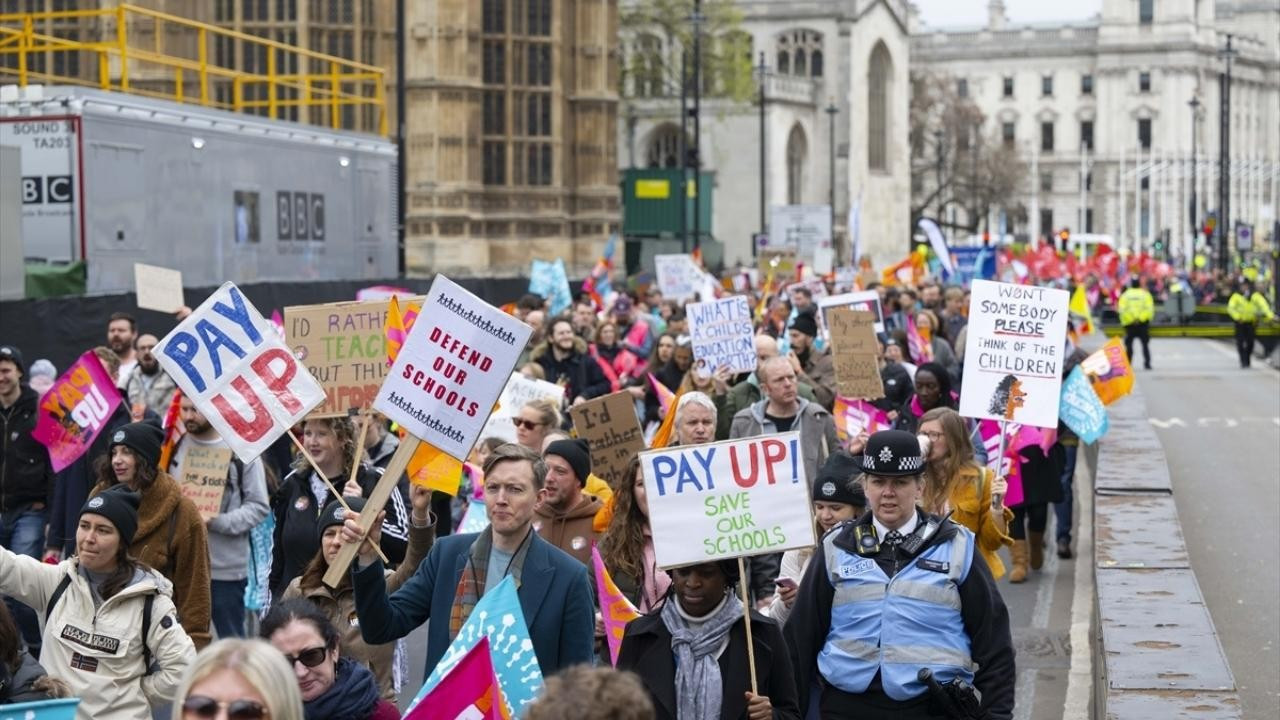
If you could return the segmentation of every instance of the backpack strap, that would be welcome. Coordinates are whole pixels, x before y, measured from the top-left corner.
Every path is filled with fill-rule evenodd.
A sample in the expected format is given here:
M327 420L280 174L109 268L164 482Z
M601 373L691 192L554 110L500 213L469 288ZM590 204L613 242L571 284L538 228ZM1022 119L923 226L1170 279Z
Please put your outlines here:
M155 594L149 592L144 599L144 603L142 619L142 646L144 666L144 675L148 675L152 674L151 668L152 662L152 654L148 642L149 633L151 628L152 617Z
M71 583L71 576L64 574L61 580L47 602L45 610L45 622L48 622L54 608Z

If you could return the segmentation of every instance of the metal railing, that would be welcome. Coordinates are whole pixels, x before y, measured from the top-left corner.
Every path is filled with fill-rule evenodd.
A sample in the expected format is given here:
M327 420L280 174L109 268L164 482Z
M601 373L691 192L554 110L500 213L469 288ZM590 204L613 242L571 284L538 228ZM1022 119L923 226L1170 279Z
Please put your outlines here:
M20 87L33 83L79 85L324 126L388 134L384 69L143 7L123 4L112 8L0 14L0 82L15 81ZM226 65L250 56L261 58L266 72L249 71ZM220 64L210 51L220 41L231 63ZM133 44L139 35L150 40L149 47ZM96 66L78 61L85 56L96 59ZM51 33L73 31L75 39ZM165 45L179 44L186 53ZM94 40L78 39L89 34ZM88 64L88 72L78 72Z

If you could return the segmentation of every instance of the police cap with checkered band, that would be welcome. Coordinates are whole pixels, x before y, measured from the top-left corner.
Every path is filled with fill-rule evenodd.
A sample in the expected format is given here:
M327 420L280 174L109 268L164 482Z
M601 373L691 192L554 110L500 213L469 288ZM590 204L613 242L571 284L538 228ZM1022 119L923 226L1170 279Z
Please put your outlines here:
M921 473L924 466L920 445L915 435L901 430L884 430L870 436L865 447L861 465L863 472L884 477L913 476Z

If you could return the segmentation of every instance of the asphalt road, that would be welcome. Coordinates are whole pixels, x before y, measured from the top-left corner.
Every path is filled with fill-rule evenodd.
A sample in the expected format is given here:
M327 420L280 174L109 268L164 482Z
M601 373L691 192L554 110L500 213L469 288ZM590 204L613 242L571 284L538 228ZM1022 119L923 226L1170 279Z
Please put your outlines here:
M1256 359L1251 370L1240 369L1233 345L1212 340L1157 339L1152 342L1154 371L1137 371L1150 419L1165 449L1180 520L1194 570L1242 696L1244 718L1280 718L1280 534L1280 374Z

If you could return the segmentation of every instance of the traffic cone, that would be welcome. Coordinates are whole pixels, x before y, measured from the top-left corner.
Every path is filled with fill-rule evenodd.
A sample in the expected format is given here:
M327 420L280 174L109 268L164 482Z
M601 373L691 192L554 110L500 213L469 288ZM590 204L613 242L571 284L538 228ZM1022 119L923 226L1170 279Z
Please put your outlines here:
M1011 548L1012 568L1009 574L1009 581L1012 583L1021 583L1026 581L1028 572L1028 544L1026 540L1015 540Z

